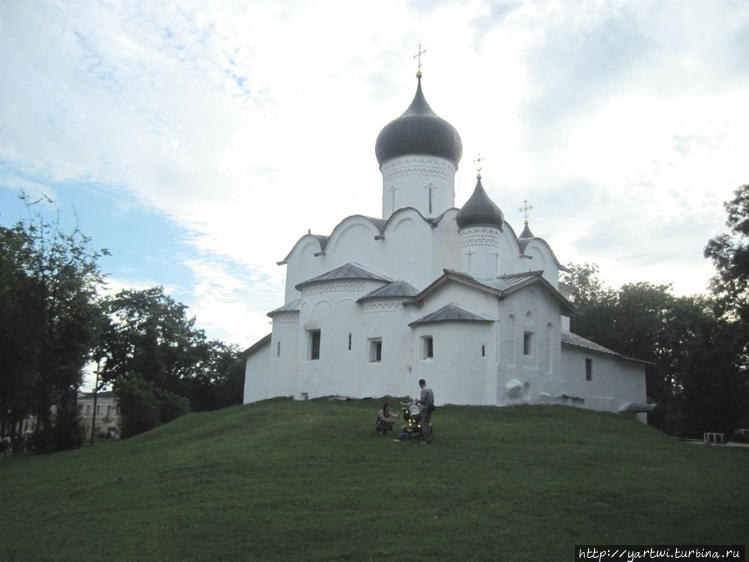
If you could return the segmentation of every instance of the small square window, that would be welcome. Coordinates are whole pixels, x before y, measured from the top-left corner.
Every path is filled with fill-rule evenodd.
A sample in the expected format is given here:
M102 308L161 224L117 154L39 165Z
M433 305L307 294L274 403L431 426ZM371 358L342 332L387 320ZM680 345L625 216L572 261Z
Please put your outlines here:
M586 358L585 363L586 380L591 382L592 378L592 359L588 358Z
M529 332L525 332L523 340L523 354L527 356L533 355L533 333Z
M375 339L369 339L369 362L380 362L382 358L382 338L377 338Z
M433 340L433 336L422 336L422 358L424 359L433 358L434 351Z

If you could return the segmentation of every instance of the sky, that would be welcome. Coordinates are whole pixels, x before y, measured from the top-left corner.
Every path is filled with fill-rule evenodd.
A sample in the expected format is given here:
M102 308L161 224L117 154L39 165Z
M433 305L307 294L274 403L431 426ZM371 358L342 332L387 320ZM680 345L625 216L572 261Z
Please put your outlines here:
M605 282L615 288L626 282L671 283L676 294L703 293L714 270L702 252L708 239L727 230L723 205L749 177L749 2L723 0L518 2L426 0L361 0L189 1L173 2L0 0L0 224L7 226L29 215L17 195L48 196L35 209L91 236L92 246L112 252L100 260L110 291L163 285L172 297L186 304L208 336L246 348L271 330L266 313L282 304L285 267L276 265L307 230L326 235L347 215L380 216L382 182L373 148L379 131L408 107L416 87L414 55L422 44L423 91L433 110L457 128L463 141L463 157L456 176L456 207L466 202L475 184L475 155L482 154L482 183L516 232L522 229L524 199L533 206L529 221L534 234L547 240L562 263L596 263Z

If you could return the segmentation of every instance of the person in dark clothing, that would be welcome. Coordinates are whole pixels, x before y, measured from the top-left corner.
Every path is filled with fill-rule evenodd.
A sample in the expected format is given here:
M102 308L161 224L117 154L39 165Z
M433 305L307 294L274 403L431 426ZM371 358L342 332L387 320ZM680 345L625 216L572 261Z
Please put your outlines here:
M432 390L426 386L426 383L424 379L419 379L420 394L420 398L415 402L420 405L422 437L425 444L431 444L432 438L431 415L434 410L434 395Z
M393 429L393 419L400 414L394 414L390 411L390 407L389 403L385 403L382 408L378 413L375 427L377 434L386 434Z

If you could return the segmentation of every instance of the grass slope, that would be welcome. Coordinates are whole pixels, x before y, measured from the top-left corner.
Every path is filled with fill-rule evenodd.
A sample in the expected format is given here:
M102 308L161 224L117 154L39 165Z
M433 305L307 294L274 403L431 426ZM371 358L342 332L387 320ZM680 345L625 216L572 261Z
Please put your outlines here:
M380 403L369 400L350 402L272 400L248 406L186 416L137 438L49 456L20 457L0 462L0 560L57 559L158 560L277 559L485 559L519 561L571 560L575 543L749 543L749 449L703 447L677 442L639 423L614 415L561 407L442 407L434 414L435 442L430 447L374 435L373 422Z

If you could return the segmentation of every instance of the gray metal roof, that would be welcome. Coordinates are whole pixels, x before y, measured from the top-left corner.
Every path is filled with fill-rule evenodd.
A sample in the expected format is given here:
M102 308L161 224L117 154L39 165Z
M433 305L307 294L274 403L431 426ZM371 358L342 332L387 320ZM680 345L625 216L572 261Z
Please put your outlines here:
M327 272L299 283L294 287L298 290L312 284L321 283L331 281L342 280L361 279L391 282L392 280L388 278L372 272L366 269L362 266L353 262L349 262L339 267Z
M561 337L562 343L579 347L602 353L614 355L619 355L619 354L605 347L571 332L562 332Z
M288 303L267 313L267 316L271 317L277 314L287 312L299 312L300 308L301 299L294 299Z
M419 292L417 289L407 282L402 280L398 280L386 285L378 288L359 298L357 302L361 302L365 300L384 298L405 298L415 296Z
M452 303L441 308L436 311L410 323L409 326L421 324L454 321L492 322L491 319L485 318L472 313Z
M272 333L270 333L265 336L256 342L251 346L242 352L240 353L240 357L246 360L250 356L263 347L270 344L272 335Z
M478 280L470 275L452 270L444 269L443 274L415 296L403 303L409 305L422 302L441 285L450 281L454 281L493 295L501 299L532 284L539 284L547 290L555 300L560 303L564 310L573 311L574 307L563 295L544 278L541 271L535 271L512 274L501 276L495 279L484 279Z
M586 349L597 352L612 355L625 360L632 361L644 364L652 364L652 362L647 361L623 355L598 344L571 332L562 332L561 337L561 343Z
M462 141L457 131L450 123L436 115L427 102L423 94L419 77L416 93L410 105L402 115L389 123L381 130L376 141L375 151L378 162L380 166L387 161L400 156L411 154L426 154L444 158L449 160L457 167L462 155Z
M503 275L491 280L485 281L485 283L500 290L511 292L533 281L538 278L542 278L543 271L532 271Z

